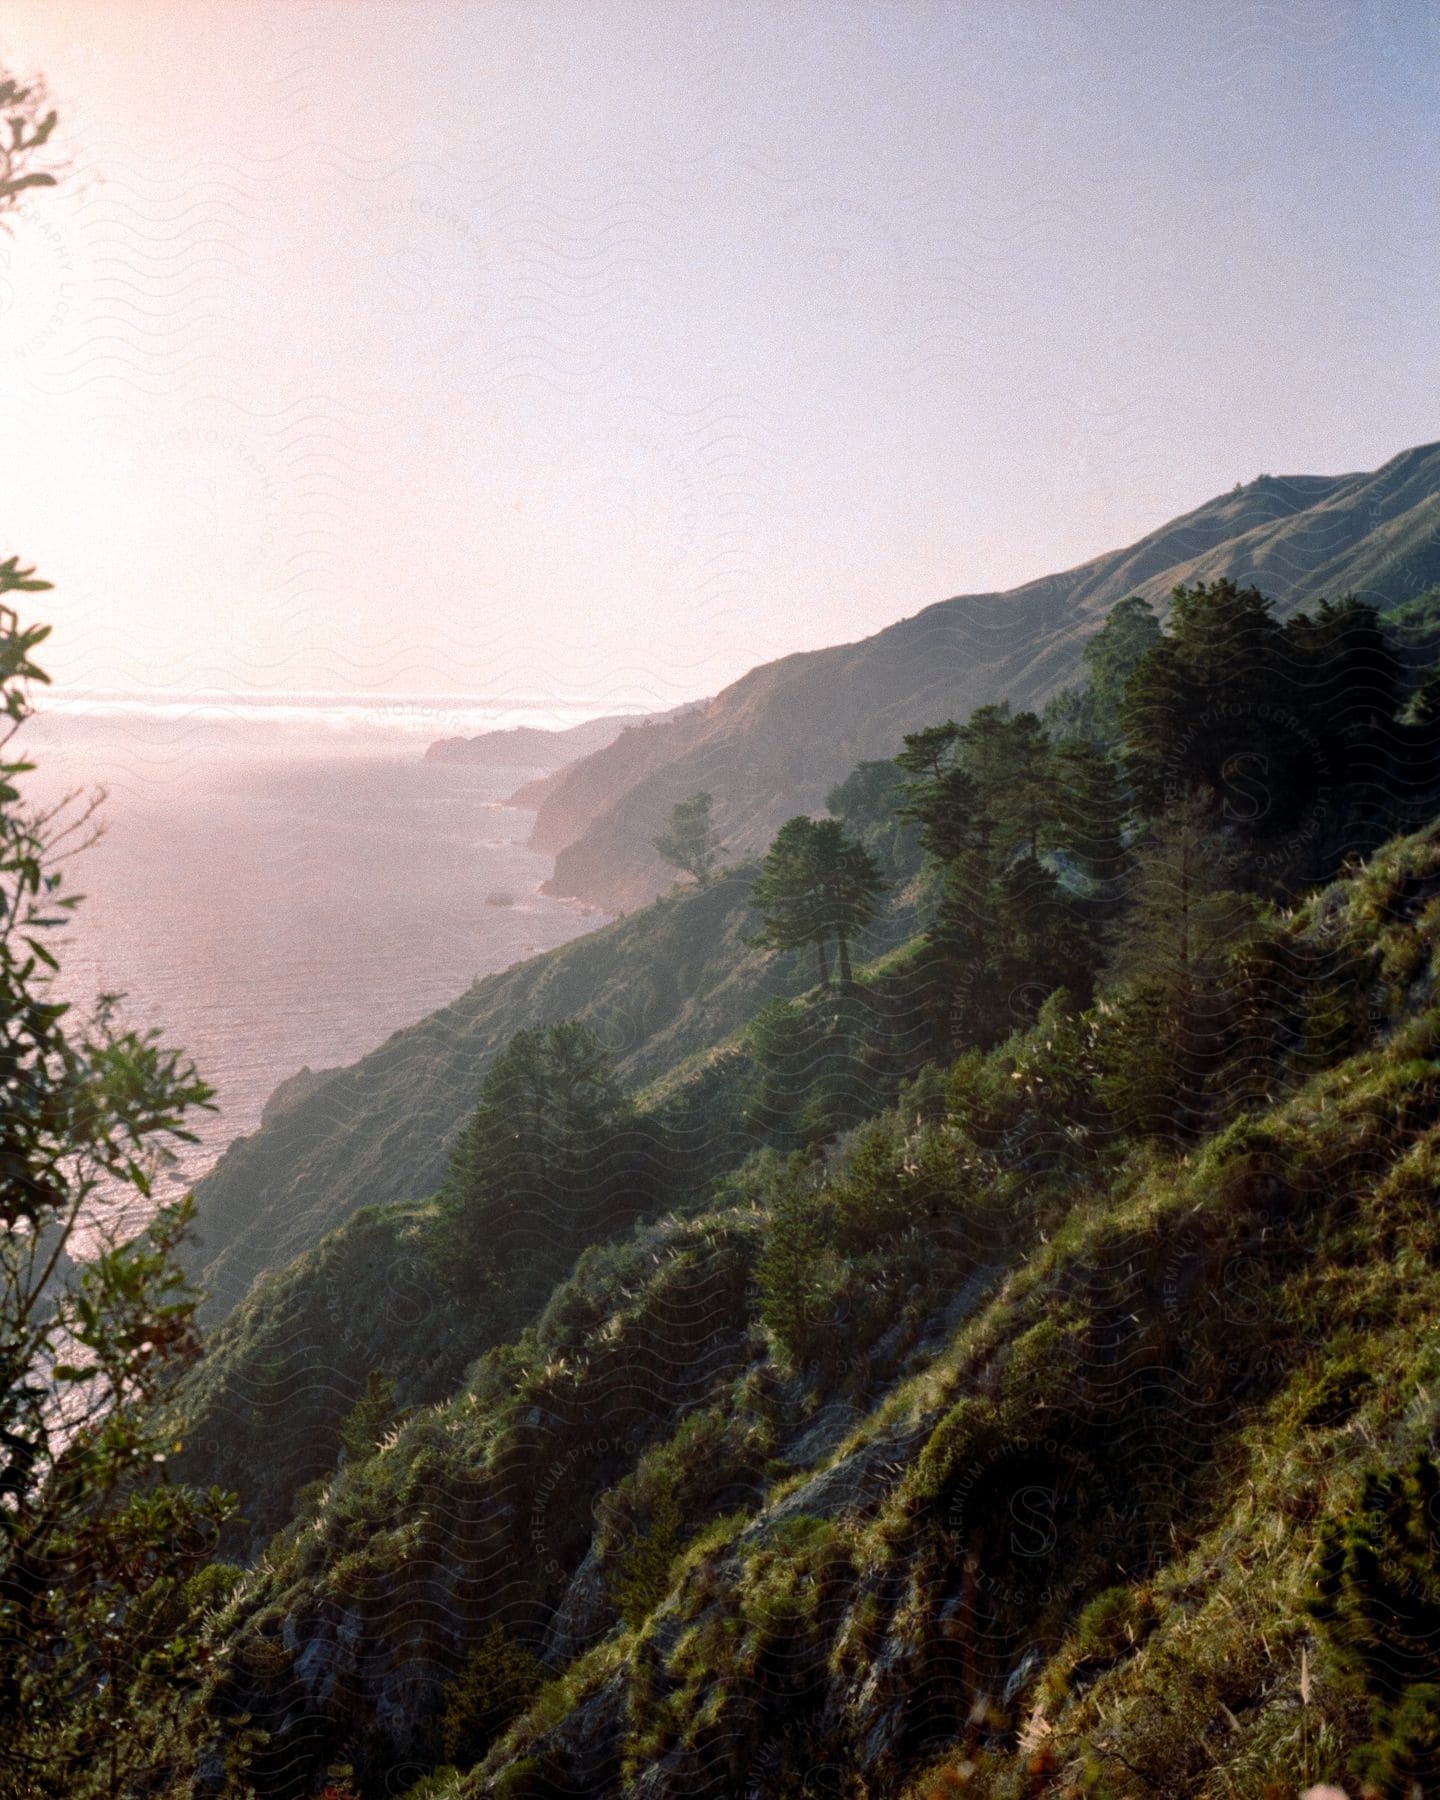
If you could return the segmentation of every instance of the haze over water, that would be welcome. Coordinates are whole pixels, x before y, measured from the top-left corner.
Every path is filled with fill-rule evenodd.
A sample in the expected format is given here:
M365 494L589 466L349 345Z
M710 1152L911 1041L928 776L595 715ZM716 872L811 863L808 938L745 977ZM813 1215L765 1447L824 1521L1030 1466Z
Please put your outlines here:
M594 910L538 894L552 861L523 847L534 815L502 804L533 770L423 761L424 746L438 736L524 722L555 725L576 722L572 716L325 703L270 705L145 704L119 696L51 706L28 723L21 741L40 764L29 790L37 801L76 788L106 787L103 837L70 865L71 884L85 895L63 961L66 996L83 1005L100 991L123 991L127 1022L161 1027L165 1041L185 1047L217 1092L218 1112L195 1119L201 1142L182 1151L169 1186L192 1184L233 1137L253 1131L275 1086L307 1064L316 1070L353 1061L398 1029L456 998L473 980L597 925ZM495 892L513 895L513 907L486 904Z

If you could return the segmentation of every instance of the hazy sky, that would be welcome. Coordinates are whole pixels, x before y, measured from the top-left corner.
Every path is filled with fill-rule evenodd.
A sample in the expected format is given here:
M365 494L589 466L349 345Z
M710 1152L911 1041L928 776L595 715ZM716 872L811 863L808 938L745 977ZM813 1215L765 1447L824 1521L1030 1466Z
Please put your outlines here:
M715 690L760 659L866 634L947 594L1008 586L1114 546L1255 474L1360 469L1440 433L1440 8L1426 0L1099 3L501 0L0 0L0 59L49 78L69 173L0 239L0 458L5 542L59 582L52 667L76 686L425 693L665 704Z

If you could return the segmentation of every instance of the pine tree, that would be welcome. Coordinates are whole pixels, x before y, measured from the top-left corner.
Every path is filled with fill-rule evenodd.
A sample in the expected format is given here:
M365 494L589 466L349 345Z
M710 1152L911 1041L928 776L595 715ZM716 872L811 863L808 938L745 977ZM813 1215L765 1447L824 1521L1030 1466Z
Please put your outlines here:
M1376 608L1350 595L1338 602L1322 600L1314 612L1299 612L1284 627L1285 648L1295 672L1292 685L1298 703L1319 727L1336 736L1368 733L1377 724L1386 724L1395 717L1401 706L1403 670Z
M611 1056L588 1027L574 1020L518 1032L485 1076L478 1105L455 1146L440 1198L451 1223L452 1274L467 1286L514 1296L556 1262L573 1254L573 1244L644 1210L656 1179L654 1147L614 1069Z
M1007 704L979 707L963 727L944 726L907 737L899 762L918 777L910 789L910 816L929 824L924 847L941 862L949 862L971 844L963 824L965 813L985 810L1005 855L1027 850L1033 855L1050 846L1054 823L1054 792L1051 745L1037 716L1029 712L1012 715Z
M1174 589L1167 633L1139 659L1127 681L1121 710L1128 777L1144 811L1157 814L1167 804L1205 789L1217 803L1234 770L1251 759L1272 785L1281 781L1281 769L1269 767L1272 755L1288 760L1294 749L1292 671L1280 627L1267 600L1253 587L1240 589L1231 580Z
M699 792L674 805L669 833L652 840L658 855L702 886L709 880L725 850L712 823L712 796L706 792Z
M1055 756L1055 838L1085 878L1103 893L1114 892L1126 868L1125 833L1128 805L1118 770L1112 758L1094 743L1073 740L1061 745Z
M886 873L892 877L915 871L919 865L919 846L912 822L905 809L907 784L904 773L895 760L860 762L847 778L830 791L826 799L826 810L876 855Z
M777 949L793 950L810 944L816 948L820 985L830 985L826 945L835 942L842 987L852 986L849 944L874 916L877 900L888 886L872 854L846 835L837 819L815 821L799 815L780 828L752 888L752 903L762 915L763 927L757 941Z
M822 929L811 854L812 819L799 815L781 826L766 855L751 890L751 904L762 917L762 928L755 941L762 946L784 952L815 946L820 986L829 986L829 970L826 952L827 934Z
M386 1434L399 1422L401 1415L396 1403L395 1382L377 1367L369 1371L365 1388L341 1424L340 1441L348 1462L354 1464L365 1461L374 1454Z
M1054 752L1036 714L1024 711L1011 720L1006 748L1007 762L1003 788L1002 829L1033 858L1054 845L1057 823Z
M920 844L926 855L943 867L949 867L995 835L994 822L982 802L978 785L966 769L952 765L923 780L907 784L902 817L917 826Z
M1253 915L1253 903L1231 890L1238 858L1216 825L1209 797L1198 793L1178 802L1153 821L1139 847L1129 894L1131 907L1117 958L1118 971L1130 978L1154 980L1178 993L1188 993L1194 981L1215 969L1219 957L1239 940Z
M954 765L961 728L953 721L905 735L903 749L895 759L898 766L910 776L920 781L932 780Z
M1161 639L1161 625L1149 600L1133 595L1112 608L1102 628L1087 643L1082 657L1089 671L1090 707L1090 737L1110 747L1118 743L1121 731L1121 710L1129 678L1142 657Z
M1167 1136L1190 1137L1204 1121L1209 1087L1226 1058L1234 997L1228 983L1229 959L1252 931L1256 903L1230 887L1237 865L1236 854L1216 827L1210 798L1200 792L1178 802L1153 822L1136 854L1127 915L1112 964L1123 985L1110 997L1105 1046L1108 1103L1138 1131Z
M957 738L957 757L987 795L993 796L1006 785L1012 767L1011 732L1012 718L1008 701L977 708L960 729Z

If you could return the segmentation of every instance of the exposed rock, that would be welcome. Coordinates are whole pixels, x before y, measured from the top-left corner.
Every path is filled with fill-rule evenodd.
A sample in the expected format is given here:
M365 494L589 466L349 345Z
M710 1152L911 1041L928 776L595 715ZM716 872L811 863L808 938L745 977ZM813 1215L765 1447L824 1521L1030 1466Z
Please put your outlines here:
M1008 1710L1024 1690L1029 1687L1039 1673L1046 1659L1044 1650L1038 1645L1030 1645L1009 1675L1002 1691L1002 1706Z
M562 1667L590 1648L614 1626L618 1612L604 1579L594 1541L573 1577L547 1631L541 1659L554 1668Z
M907 1364L914 1365L928 1361L946 1345L960 1324L976 1312L1005 1272L1005 1265L998 1263L979 1265L947 1304L926 1321L907 1359Z
M762 1538L777 1526L799 1517L835 1519L845 1515L862 1515L872 1512L903 1473L905 1462L925 1435L921 1428L894 1431L866 1444L803 1483L746 1528L742 1538Z
M851 1400L841 1398L827 1404L807 1429L781 1452L781 1460L797 1469L808 1467L833 1454L865 1415Z

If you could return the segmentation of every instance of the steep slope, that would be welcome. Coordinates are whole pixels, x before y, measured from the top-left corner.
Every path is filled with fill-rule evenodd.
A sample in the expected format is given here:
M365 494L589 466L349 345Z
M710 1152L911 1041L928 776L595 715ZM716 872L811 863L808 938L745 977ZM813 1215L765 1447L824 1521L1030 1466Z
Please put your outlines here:
M1435 1433L1440 1250L1433 1198L1440 1143L1440 830L1431 827L1267 926L1248 981L1255 1035L1231 1050L1250 1099L1193 1145L1137 1144L1089 1072L1104 1025L1050 1013L984 1060L961 1058L941 1095L886 1116L819 1168L751 1172L703 1213L660 1221L627 1243L589 1252L526 1338L485 1358L462 1388L316 1490L212 1626L221 1654L202 1697L207 1769L241 1717L263 1729L255 1786L271 1797L312 1794L328 1764L352 1764L358 1793L553 1795L975 1796L1282 1795L1342 1774L1351 1755L1393 1756L1400 1727L1354 1683L1345 1614L1392 1570L1336 1563L1335 1630L1313 1617L1324 1525L1354 1534L1376 1510L1374 1480L1409 1467ZM1404 1679L1434 1681L1434 1641L1409 1645Z
M472 1109L488 1062L521 1028L575 1018L588 1023L614 1051L621 1076L639 1085L727 1035L775 994L802 992L814 978L809 959L766 956L744 942L754 927L747 872L737 869L701 891L682 890L653 908L482 980L449 1007L398 1033L356 1064L287 1086L286 1103L252 1136L235 1141L197 1188L198 1237L190 1262L210 1298L206 1315L214 1320L235 1305L260 1274L281 1268L361 1207L421 1199L438 1186L454 1136Z
M452 1793L726 1795L759 1767L758 1793L801 1794L818 1766L844 1795L1296 1794L1312 1775L1334 1777L1386 1719L1371 1720L1338 1652L1310 1618L1322 1524L1356 1517L1370 1472L1407 1470L1435 1431L1433 1334L1440 1307L1431 1188L1440 1126L1436 1017L1429 1005L1392 1038L1304 1084L1291 1100L1243 1121L1179 1165L1115 1184L1100 1204L1081 1204L1051 1246L1042 1246L835 1450L676 1557L669 1590L642 1623L613 1630ZM1421 894L1435 891L1433 846L1418 874ZM1428 1674L1437 1656L1433 1641L1407 1652Z
M1160 601L1179 583L1225 576L1255 581L1288 612L1310 599L1352 591L1375 603L1398 604L1440 580L1440 445L1405 451L1377 471L1336 477L1262 477L1171 522L1128 548L1002 594L971 595L944 601L857 644L794 655L752 671L697 713L622 739L546 782L532 842L559 855L549 892L583 897L612 910L641 904L669 883L650 845L676 801L700 789L714 793L721 832L739 854L758 850L787 815L822 809L825 793L860 760L890 755L903 732L1002 699L1031 706L1076 677L1084 642L1113 604L1135 592Z
M1027 700L1052 691L1071 675L1084 637L1116 599L1137 590L1165 593L1176 580L1219 574L1228 557L1244 573L1269 569L1299 592L1297 569L1315 570L1331 592L1355 583L1372 597L1405 599L1435 576L1440 447L1408 452L1372 475L1257 481L1178 520L1130 549L1011 595L945 602L863 643L789 658L753 671L705 707L625 730L608 748L556 775L535 829L547 845L596 820L557 861L557 882L576 886L576 870L629 870L606 897L630 905L665 885L648 843L672 800L705 787L722 798L724 833L733 851L764 842L774 822L801 810L821 811L827 791L862 758L892 756L904 731L1003 693ZM622 1074L638 1082L725 1034L767 993L807 979L804 971L769 967L740 953L748 923L743 882L720 882L705 899L675 900L694 945L663 935L670 927L632 919L489 979L352 1067L307 1079L304 1094L230 1149L199 1189L201 1243L194 1267L212 1295L212 1318L231 1308L261 1270L278 1268L362 1205L419 1199L433 1189L489 1059L517 1029L574 1015L590 1021L622 1049ZM1418 645L1434 641L1430 613L1412 629Z
M525 785L512 797L511 804L537 807L537 816L529 841L532 847L552 854L565 846L605 802L605 796L615 785L637 781L668 759L671 744L685 741L686 734L706 707L684 709L638 724L619 733L603 752L581 758L550 775Z
M439 1196L360 1207L283 1267L267 1274L207 1336L205 1356L176 1394L171 1435L185 1441L170 1473L203 1488L218 1486L237 1495L242 1515L229 1541L253 1557L288 1518L297 1489L334 1471L344 1417L363 1392L368 1372L382 1369L400 1410L443 1400L454 1392L474 1358L524 1327L574 1257L551 1236L531 1247L502 1290L478 1293L466 1282ZM669 1067L638 1094L652 1188L641 1217L688 1210L758 1149L790 1149L821 1128L804 1102L820 1100L841 1125L867 1117L919 1073L936 1051L936 1017L924 991L923 956L912 943L859 968L860 989L847 996L816 989L784 1005L785 1060L780 1068L764 1059L777 1038L752 1021ZM581 1230L585 1245L612 1244L628 1236L635 1220L629 1213ZM725 1011L757 1003L767 991L747 974L726 985ZM902 935L914 917L902 897L871 943ZM714 1028L698 1017L656 1039L681 1043ZM663 1054L658 1040L639 1061L642 1065ZM730 944L729 950L750 964L747 946Z
M642 976L731 997L705 1012L667 1002L630 1057L653 1075L638 1107L580 1100L532 1041L514 1048L438 1198L363 1208L246 1298L175 1402L176 1472L240 1487L253 1524L225 1541L251 1564L216 1577L174 1772L180 1793L223 1794L232 1751L266 1800L311 1800L327 1774L356 1796L806 1794L825 1784L852 1800L963 1790L1000 1797L1279 1796L1364 1765L1387 1800L1440 1773L1440 1641L1412 1628L1440 1613L1427 1511L1440 1504L1434 1338L1440 1307L1434 1189L1440 1126L1440 823L1369 853L1400 820L1434 819L1440 788L1440 723L1351 610L1285 627L1230 586L1192 595L1129 681L1151 708L1124 745L1188 785L1183 802L1146 801L1128 842L1108 835L1116 791L1080 756L1098 811L1065 802L1072 750L1042 756L1025 721L989 721L960 805L1004 835L991 862L952 842L953 770L876 806L867 830L911 871L893 807L919 818L929 863L891 909L895 945L841 988L762 1008L760 967L729 918L736 877L610 928L607 1005ZM1266 809L1232 814L1208 778L1245 748L1283 770ZM1042 842L1087 885L1067 893L1028 847L1040 827L1014 804L1039 789L1060 794ZM551 1047L584 1082L606 1085L591 1051L562 1035ZM1319 762L1283 761L1297 731Z

